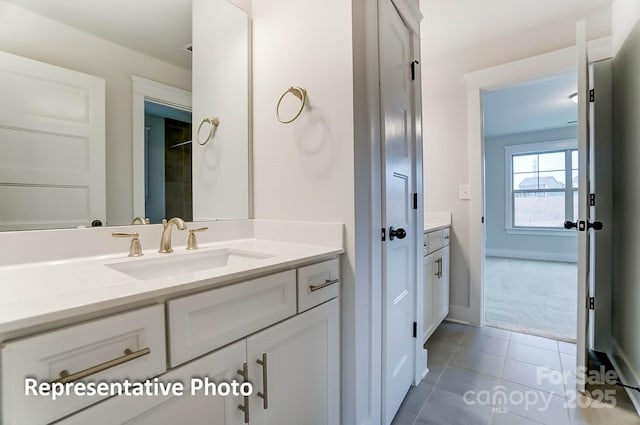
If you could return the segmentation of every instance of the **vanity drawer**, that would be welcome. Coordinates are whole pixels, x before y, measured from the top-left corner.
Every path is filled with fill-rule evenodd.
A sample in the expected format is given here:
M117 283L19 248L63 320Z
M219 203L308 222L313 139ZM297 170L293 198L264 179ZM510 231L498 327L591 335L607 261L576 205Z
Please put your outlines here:
M299 268L298 273L297 285L298 291L298 312L300 313L322 303L338 296L340 285L340 263L338 258Z
M95 382L132 380L140 380L161 374L166 370L165 332L164 325L164 309L162 304L126 313L3 344L1 351L2 359L2 425L28 424L32 425L47 424L107 397L95 396L63 396L53 401L51 396L25 395L25 378L35 378L38 383L55 381L67 375L63 382Z
M434 252L439 249L443 247L443 235L442 230L437 230L439 231L435 231L428 233L428 241L429 253Z
M443 246L448 246L450 242L450 228L448 227L442 230L443 243Z
M169 339L170 343L170 363L173 367L227 344L296 314L296 291L295 270L288 271L169 301L168 306Z

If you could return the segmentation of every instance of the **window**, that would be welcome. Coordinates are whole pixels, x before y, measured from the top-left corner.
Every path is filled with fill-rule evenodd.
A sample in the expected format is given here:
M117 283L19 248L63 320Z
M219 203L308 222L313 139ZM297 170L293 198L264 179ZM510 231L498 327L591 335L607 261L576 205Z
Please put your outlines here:
M578 158L575 141L563 141L559 142L549 142L525 145L505 146L508 175L507 206L507 229L562 229L565 220L575 221L578 205Z

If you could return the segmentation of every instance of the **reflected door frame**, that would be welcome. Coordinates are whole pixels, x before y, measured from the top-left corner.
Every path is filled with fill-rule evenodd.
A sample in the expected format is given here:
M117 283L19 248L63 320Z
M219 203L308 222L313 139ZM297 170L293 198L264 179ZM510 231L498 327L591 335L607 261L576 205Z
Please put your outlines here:
M131 217L141 216L145 217L145 166L144 162L145 152L145 102L150 102L190 112L192 108L192 96L191 92L141 77L132 75L133 91L133 158L132 162L133 180L133 211Z

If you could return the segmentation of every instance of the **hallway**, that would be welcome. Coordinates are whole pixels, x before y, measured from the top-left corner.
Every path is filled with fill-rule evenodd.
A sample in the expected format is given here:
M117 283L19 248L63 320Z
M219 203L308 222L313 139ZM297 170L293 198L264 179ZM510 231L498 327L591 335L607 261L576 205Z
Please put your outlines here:
M575 377L573 373L575 361L575 345L559 341L491 328L481 328L444 322L427 343L430 372L421 384L411 389L404 401L393 423L399 425L596 425L604 424L639 425L640 421L623 389L599 385L598 389L611 391L616 407L581 396L575 399ZM568 379L561 379L563 371ZM507 395L505 401L499 394Z

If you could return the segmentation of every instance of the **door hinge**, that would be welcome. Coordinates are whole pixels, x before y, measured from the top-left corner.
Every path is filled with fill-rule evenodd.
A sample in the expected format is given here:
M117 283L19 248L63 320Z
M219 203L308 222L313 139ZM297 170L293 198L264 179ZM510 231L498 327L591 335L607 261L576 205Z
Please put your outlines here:
M595 102L595 89L590 89L589 92L589 101L591 102Z
M418 195L417 193L413 193L413 209L416 210L417 210L418 202Z
M481 223L485 223L485 219L483 215L481 218Z
M386 230L387 229L383 228L381 230L381 239L382 241L386 241Z
M588 309L591 310L595 310L595 297L589 297L588 300Z
M596 195L597 194L593 193L589 195L589 205L591 206L595 206L596 204Z
M413 337L413 338L417 338L417 322L416 323L414 320L412 329Z
M411 62L411 80L414 81L415 79L415 65L419 64L419 61L415 60Z

